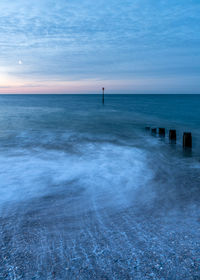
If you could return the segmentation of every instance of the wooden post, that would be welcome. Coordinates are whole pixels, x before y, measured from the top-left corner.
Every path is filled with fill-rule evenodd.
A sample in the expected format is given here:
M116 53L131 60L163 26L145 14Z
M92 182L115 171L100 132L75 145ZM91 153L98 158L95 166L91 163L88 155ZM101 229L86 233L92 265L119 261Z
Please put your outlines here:
M169 140L172 142L176 142L176 130L169 130Z
M104 106L104 90L105 90L103 86L102 91L102 103Z
M151 130L151 134L154 135L158 134L157 133L157 129L156 128L152 128Z
M160 136L164 137L165 135L165 128L159 128L159 136Z
M184 132L183 135L183 147L186 148L192 148L192 134L189 132Z

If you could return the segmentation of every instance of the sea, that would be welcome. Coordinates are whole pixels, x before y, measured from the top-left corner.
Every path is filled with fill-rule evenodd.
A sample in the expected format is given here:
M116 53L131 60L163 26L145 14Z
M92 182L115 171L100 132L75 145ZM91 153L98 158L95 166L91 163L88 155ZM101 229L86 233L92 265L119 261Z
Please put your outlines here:
M128 279L139 280L153 279L158 280L200 280L200 95L113 95L105 95L105 105L102 104L102 96L94 94L76 95L58 95L0 95L0 280L32 279L97 280L124 280ZM183 149L183 132L192 132L193 149ZM165 138L145 130L146 126L153 128L166 128ZM168 135L170 129L177 129L177 143L170 143Z

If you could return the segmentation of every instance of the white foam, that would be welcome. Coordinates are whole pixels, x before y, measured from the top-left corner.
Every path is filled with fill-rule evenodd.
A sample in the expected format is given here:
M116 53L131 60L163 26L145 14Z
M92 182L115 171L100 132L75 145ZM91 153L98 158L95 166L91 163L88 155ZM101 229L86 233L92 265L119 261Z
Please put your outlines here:
M47 193L51 193L52 185L63 185L63 188L67 188L67 182L76 180L78 185L85 188L85 193L86 199L94 199L95 201L105 205L110 204L119 204L128 203L130 193L139 188L146 185L147 181L151 179L152 173L146 163L146 159L145 152L140 149L103 143L79 143L77 147L77 153L73 154L58 150L46 150L41 148L36 150L18 150L1 153L0 164L0 200L1 204L8 201L19 201L37 197L43 196Z

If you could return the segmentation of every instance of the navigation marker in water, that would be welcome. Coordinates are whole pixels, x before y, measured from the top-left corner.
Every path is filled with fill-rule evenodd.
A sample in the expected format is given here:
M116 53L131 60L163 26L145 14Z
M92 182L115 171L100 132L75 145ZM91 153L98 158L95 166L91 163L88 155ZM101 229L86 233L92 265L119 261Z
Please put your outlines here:
M186 148L192 148L192 134L189 132L184 132L183 135L183 147Z
M102 91L102 103L104 106L104 92L105 88L103 86Z

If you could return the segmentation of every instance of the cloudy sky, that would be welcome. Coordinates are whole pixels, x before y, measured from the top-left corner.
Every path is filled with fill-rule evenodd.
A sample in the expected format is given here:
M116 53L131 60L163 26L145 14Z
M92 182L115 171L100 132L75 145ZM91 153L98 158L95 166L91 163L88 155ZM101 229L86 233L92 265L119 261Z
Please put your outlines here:
M192 0L86 0L18 0L12 1L0 0L0 93L98 93L104 85L108 93L200 93L200 0Z

